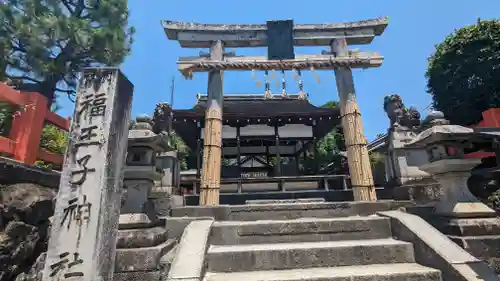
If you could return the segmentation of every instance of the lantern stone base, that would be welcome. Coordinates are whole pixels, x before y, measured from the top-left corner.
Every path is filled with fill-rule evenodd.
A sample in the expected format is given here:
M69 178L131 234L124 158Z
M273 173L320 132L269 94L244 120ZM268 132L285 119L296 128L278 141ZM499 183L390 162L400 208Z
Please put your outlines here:
M437 214L447 217L462 218L477 218L492 217L496 216L495 211L482 202L472 194L467 186L467 181L470 176L470 170L481 163L481 159L443 159L423 165L422 164L421 169L433 175L440 185L442 190L442 196L435 206Z
M500 252L497 251L500 247L500 219L495 211L482 202L471 193L467 185L467 181L470 176L470 171L481 162L480 159L443 159L422 166L421 169L431 173L440 185L442 193L438 202L435 202L434 207L417 207L409 211L421 216L432 224L443 233L460 246L476 257L482 259L486 262L498 273L500 273Z
M158 281L167 274L170 267L171 262L168 258L170 252L173 251L177 243L175 239L168 239L168 232L165 226L159 226L157 222L153 221L145 214L141 213L137 214L123 214L120 216L119 231L117 237L117 248L116 255L114 280L129 280L152 281Z

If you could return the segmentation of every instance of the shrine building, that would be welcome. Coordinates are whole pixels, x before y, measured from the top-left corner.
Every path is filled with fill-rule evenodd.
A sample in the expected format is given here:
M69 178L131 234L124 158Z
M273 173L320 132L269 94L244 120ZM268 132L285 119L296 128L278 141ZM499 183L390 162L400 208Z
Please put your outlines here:
M221 199L226 194L254 193L256 197L263 198L256 193L268 194L264 198L270 198L273 192L292 192L336 189L340 190L348 188L347 175L330 175L322 174L317 162L309 173L303 169L307 153L315 160L318 156L317 142L340 124L339 108L326 108L314 106L305 95L228 94L223 97L222 155L221 182ZM184 173L183 185L192 186L192 196L198 196L202 162L202 153L207 95L198 95L197 104L191 109L178 109L173 112L173 129L196 155L195 173Z

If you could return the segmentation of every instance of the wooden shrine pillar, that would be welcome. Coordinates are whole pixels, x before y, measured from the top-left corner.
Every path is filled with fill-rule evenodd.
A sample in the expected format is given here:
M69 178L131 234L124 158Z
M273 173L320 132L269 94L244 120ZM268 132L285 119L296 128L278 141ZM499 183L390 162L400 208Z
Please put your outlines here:
M354 201L377 201L369 157L366 145L360 112L357 103L351 67L344 66L335 68L336 83L338 91L340 104L341 123L343 128L347 150L348 165L353 189ZM337 56L349 57L345 38L341 38L332 40L331 51Z
M240 140L241 132L241 128L239 125L236 129L236 133L237 149L237 164L240 175L241 178L241 170L242 172L241 165L241 145Z
M318 152L317 141L317 122L315 119L313 122L312 133L313 131L313 146L314 164L314 170L315 174L317 174L319 170Z
M208 94L207 107L205 116L203 161L200 191L200 205L219 205L219 200L221 167L222 133L223 87L223 72L219 70L211 70L208 75ZM224 52L223 42L219 40L213 42L210 51L210 60L222 61Z
M194 187L195 194L197 194L198 182L201 178L201 165L202 161L201 154L201 147L202 143L201 138L201 125L200 121L197 121L197 126L196 145L196 180L197 180Z
M304 162L307 161L307 148L308 142L304 141L303 142L302 153L302 157Z
M303 141L302 150L303 166L303 174L306 174L306 170L307 156L307 147L308 143L305 141Z
M295 146L294 153L295 166L296 174L299 175L300 175L300 151L301 150L297 149L297 144L300 142L297 142Z
M270 163L269 150L269 145L266 140L266 163L268 166L268 168Z
M277 172L276 176L281 176L282 172L281 167L280 145L280 141L278 124L276 122L274 128L275 135L275 139L276 155L276 172Z

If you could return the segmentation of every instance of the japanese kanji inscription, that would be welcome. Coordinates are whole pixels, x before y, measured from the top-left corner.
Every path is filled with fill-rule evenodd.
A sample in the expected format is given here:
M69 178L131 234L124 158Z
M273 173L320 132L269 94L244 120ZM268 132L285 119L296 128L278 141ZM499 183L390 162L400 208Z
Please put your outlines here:
M120 207L123 172L125 161L133 86L117 68L93 68L84 70L79 86L70 133L70 139L63 168L44 272L42 281L59 280L111 281L114 269L115 243Z

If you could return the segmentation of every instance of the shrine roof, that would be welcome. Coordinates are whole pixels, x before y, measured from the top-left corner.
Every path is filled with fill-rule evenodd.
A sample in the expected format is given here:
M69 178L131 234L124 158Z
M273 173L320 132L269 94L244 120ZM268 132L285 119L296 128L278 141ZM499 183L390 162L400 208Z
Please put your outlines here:
M229 118L231 119L259 117L264 118L271 118L295 116L310 117L322 116L323 117L333 117L337 119L339 115L339 108L326 108L314 106L307 98L302 98L298 95L271 95L271 98L264 95L246 94L239 94L237 95L224 95L223 108L224 119ZM186 109L174 110L174 117L182 118L197 117L204 117L207 106L207 95L199 95L196 105L191 109Z
M337 126L340 122L340 112L339 108L328 108L318 107L311 104L306 95L302 97L296 94L284 96L280 95L271 95L269 98L264 95L246 94L230 95L224 95L223 106L223 125L236 126L240 126L246 124L303 124L311 127L316 122L316 137L321 138ZM198 122L202 128L204 124L205 113L207 106L207 95L199 95L196 105L191 109L183 109L173 110L173 128L191 149L196 149L196 137L198 132L197 125Z

